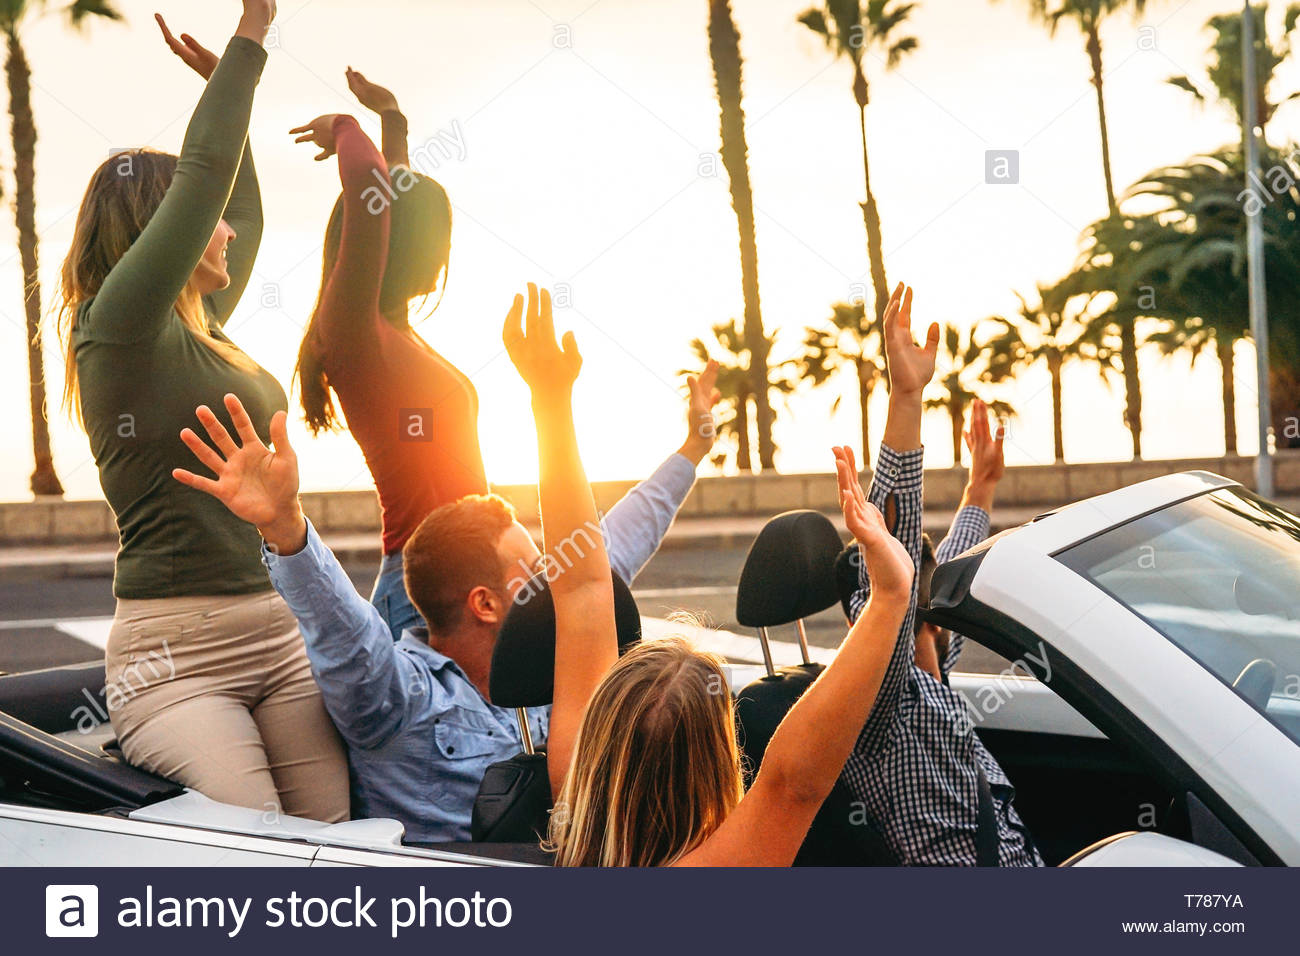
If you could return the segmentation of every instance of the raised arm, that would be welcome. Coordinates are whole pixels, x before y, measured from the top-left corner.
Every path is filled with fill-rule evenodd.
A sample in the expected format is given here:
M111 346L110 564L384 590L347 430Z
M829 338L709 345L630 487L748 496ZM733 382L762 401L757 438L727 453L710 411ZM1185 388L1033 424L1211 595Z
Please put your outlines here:
M227 270L230 281L227 288L208 295L205 303L211 323L218 327L224 326L240 300L250 278L263 233L263 214L260 190L252 157L251 144L246 142L233 188L222 217L235 232L235 238L229 245L227 255ZM170 50L206 82L210 80L219 62L217 55L205 47L189 34L173 35L161 14L156 14L155 19Z
M236 233L227 250L227 269L230 281L227 287L208 296L208 307L213 325L223 327L235 310L250 280L263 235L263 210L259 184L250 143L246 143L233 189L223 217Z
M850 450L837 448L835 453L842 508L846 523L858 542L876 587L865 609L853 625L833 661L788 712L771 739L753 786L714 834L681 861L682 865L728 866L741 865L787 866L792 862L814 818L839 775L852 750L886 674L912 589L913 565L903 545L886 530L881 513L865 500Z
M321 149L315 160L324 161L337 153L342 190L342 229L337 258L321 293L316 329L317 343L325 349L347 350L367 338L378 314L381 287L387 256L392 199L390 178L382 156L354 118L344 114L327 114L289 132L298 136L295 142L311 142Z
M382 129L382 153L390 169L399 165L410 167L407 119L400 109L395 95L388 89L370 81L360 72L349 67L346 72L346 78L350 89L362 105L380 116Z
M554 693L548 740L548 767L553 795L559 793L569 766L581 718L600 680L618 658L611 571L599 525L596 507L579 453L572 411L572 391L582 362L572 331L564 335L562 348L556 342L549 292L529 283L526 318L524 297L517 295L505 323L503 341L513 363L530 388L538 438L540 471L539 492L547 566L555 608L556 627Z
M655 554L694 484L697 468L712 448L717 432L712 410L721 397L716 385L719 364L711 360L700 377L688 376L688 435L680 449L672 455L646 480L638 484L617 503L601 521L611 566L629 586Z
M914 341L911 326L912 289L899 285L891 298L885 317L886 345L889 356L891 387L886 428L871 488L870 503L887 516L894 537L902 543L914 567L919 566L922 546L922 504L923 452L920 433L923 389L933 376L939 336L938 324L931 324L924 347ZM887 671L873 709L863 729L856 755L873 754L886 741L916 654L914 626L917 589L913 579L910 598ZM856 615L870 589L876 585L869 564L864 561L860 572L863 588L851 602Z
M227 205L245 146L253 96L267 57L261 44L275 13L274 0L244 0L244 14L238 29L213 72L192 117L171 185L145 229L109 273L87 315L92 333L105 341L128 343L155 336L171 316L175 304L206 249Z
M1005 434L1000 425L995 436L990 429L987 406L979 399L972 404L970 428L963 434L972 457L972 464L959 509L955 515L948 534L936 549L936 564L941 564L974 547L987 538L990 532L991 516L996 488L1005 471L1003 446ZM965 639L963 635L952 633L940 656L939 666L943 675L950 673L961 653Z
M218 498L234 515L257 526L264 539L264 559L274 583L299 622L313 672L332 720L350 744L365 749L380 747L401 729L406 719L438 689L420 675L411 661L396 650L389 630L376 609L356 591L332 552L324 545L306 520L299 503L297 458L287 439L285 412L277 412L271 423L273 449L263 445L238 397L228 394L224 400L240 441L236 442L206 405L195 411L212 444L205 443L191 428L183 429L180 437L214 478L177 468L174 479Z

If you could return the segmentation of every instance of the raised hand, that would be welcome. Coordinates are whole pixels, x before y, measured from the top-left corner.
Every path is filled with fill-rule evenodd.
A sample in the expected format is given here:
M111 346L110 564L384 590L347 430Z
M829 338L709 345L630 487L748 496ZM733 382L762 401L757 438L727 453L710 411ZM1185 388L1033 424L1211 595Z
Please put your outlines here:
M539 290L535 283L528 283L527 312L523 295L516 295L503 329L503 343L512 362L535 397L569 394L582 366L582 359L572 332L566 332L560 345L556 341L550 293L545 289Z
M891 392L919 395L934 375L940 332L939 323L931 323L924 346L916 344L911 327L911 312L913 289L900 282L891 297L885 315L885 345L889 360Z
M340 114L326 114L316 118L307 124L293 129L288 132L296 137L294 143L312 143L322 150L314 159L318 162L325 161L336 154L336 146L334 132L334 122Z
M861 487L854 452L850 446L832 448L835 457L841 507L845 523L859 545L872 585L872 594L910 595L914 566L903 544L889 532L880 511L868 501Z
M395 95L388 89L370 81L360 72L348 67L345 74L349 88L363 106L376 113L399 109Z
M236 31L236 35L252 40L259 44L263 44L270 26L276 16L277 8L275 0L243 0L243 13Z
M268 542L285 551L299 549L306 533L298 498L299 479L297 459L287 437L287 413L280 411L273 416L270 425L273 449L262 443L246 411L236 396L228 393L223 400L240 439L238 445L208 406L200 406L195 412L216 449L206 443L190 428L183 429L179 436L201 463L213 472L216 478L208 478L178 467L172 474L178 482L216 497L237 517L258 527Z
M987 511L991 510L994 492L1005 471L1004 450L1005 429L1000 423L995 436L991 431L987 404L977 399L972 403L970 427L964 432L965 442L971 453L972 461L963 503L979 506Z
M204 47L188 33L182 33L179 38L172 34L161 14L155 14L155 19L161 29L165 42L175 55L206 80L210 79L219 61L218 55Z
M718 432L713 410L721 400L721 393L716 386L720 366L716 361L710 360L701 376L688 376L687 382L690 395L688 407L688 436L680 451L682 455L698 465L710 452L716 440Z
M274 21L277 11L277 5L276 0L242 0L245 17L253 18L259 21L264 20L267 26Z

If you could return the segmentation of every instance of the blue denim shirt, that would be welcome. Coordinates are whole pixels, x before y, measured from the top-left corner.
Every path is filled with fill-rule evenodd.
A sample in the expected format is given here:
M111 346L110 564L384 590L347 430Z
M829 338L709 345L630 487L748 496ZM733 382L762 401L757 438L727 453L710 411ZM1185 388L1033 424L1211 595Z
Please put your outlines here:
M408 630L396 644L377 609L358 593L333 554L309 524L306 548L294 555L273 555L263 546L263 558L275 586L297 618L314 674L328 711L348 747L355 817L390 817L404 823L408 842L469 841L472 807L487 766L523 751L514 710L491 705L454 661L428 646L425 629ZM613 507L601 522L613 570L630 583L654 554L695 481L695 469L689 460L675 454ZM528 710L531 734L539 749L544 746L549 730L549 707Z

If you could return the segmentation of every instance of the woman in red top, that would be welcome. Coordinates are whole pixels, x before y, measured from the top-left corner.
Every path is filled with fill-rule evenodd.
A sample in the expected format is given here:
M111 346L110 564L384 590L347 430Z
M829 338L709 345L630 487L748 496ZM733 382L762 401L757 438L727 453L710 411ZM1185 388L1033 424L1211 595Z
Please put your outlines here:
M321 294L300 349L298 365L305 418L313 434L341 426L331 393L337 396L348 426L362 449L375 482L382 508L384 557L372 598L397 640L405 629L423 623L405 593L401 548L424 518L436 508L466 495L488 493L477 433L478 398L471 380L418 336L408 321L411 302L434 293L449 264L451 206L440 184L409 169L405 121L392 94L349 69L348 83L362 103L382 116L384 151L382 155L351 115L325 115L294 131L300 141L320 146L319 162L337 153L343 190L326 230Z

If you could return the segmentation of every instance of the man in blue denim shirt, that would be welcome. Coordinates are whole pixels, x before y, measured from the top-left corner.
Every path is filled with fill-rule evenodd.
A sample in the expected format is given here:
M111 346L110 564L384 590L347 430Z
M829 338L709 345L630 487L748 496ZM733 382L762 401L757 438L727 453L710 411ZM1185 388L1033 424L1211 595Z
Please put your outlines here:
M413 602L432 627L409 629L396 644L377 609L361 596L302 513L297 496L297 465L280 416L272 424L274 454L262 444L232 395L226 401L243 444L224 461L196 449L197 437L185 441L217 475L216 481L192 475L181 479L218 497L243 518L257 525L264 539L263 557L274 585L297 618L327 710L349 748L355 817L391 817L405 824L407 842L467 841L474 799L487 766L523 750L514 711L488 703L488 673L495 635L516 594L542 565L543 555L507 503L494 496L475 496L441 507L426 519L406 547L407 580ZM698 381L691 379L690 433L684 446L612 508L600 524L613 568L628 584L653 556L695 480L695 469L711 449L715 432L711 409L718 400L712 367ZM478 569L448 596L438 580L421 579L422 553L434 568ZM527 712L534 742L541 750L547 740L549 707ZM220 448L233 444L212 413L203 407L198 417ZM484 549L483 525L492 529Z

